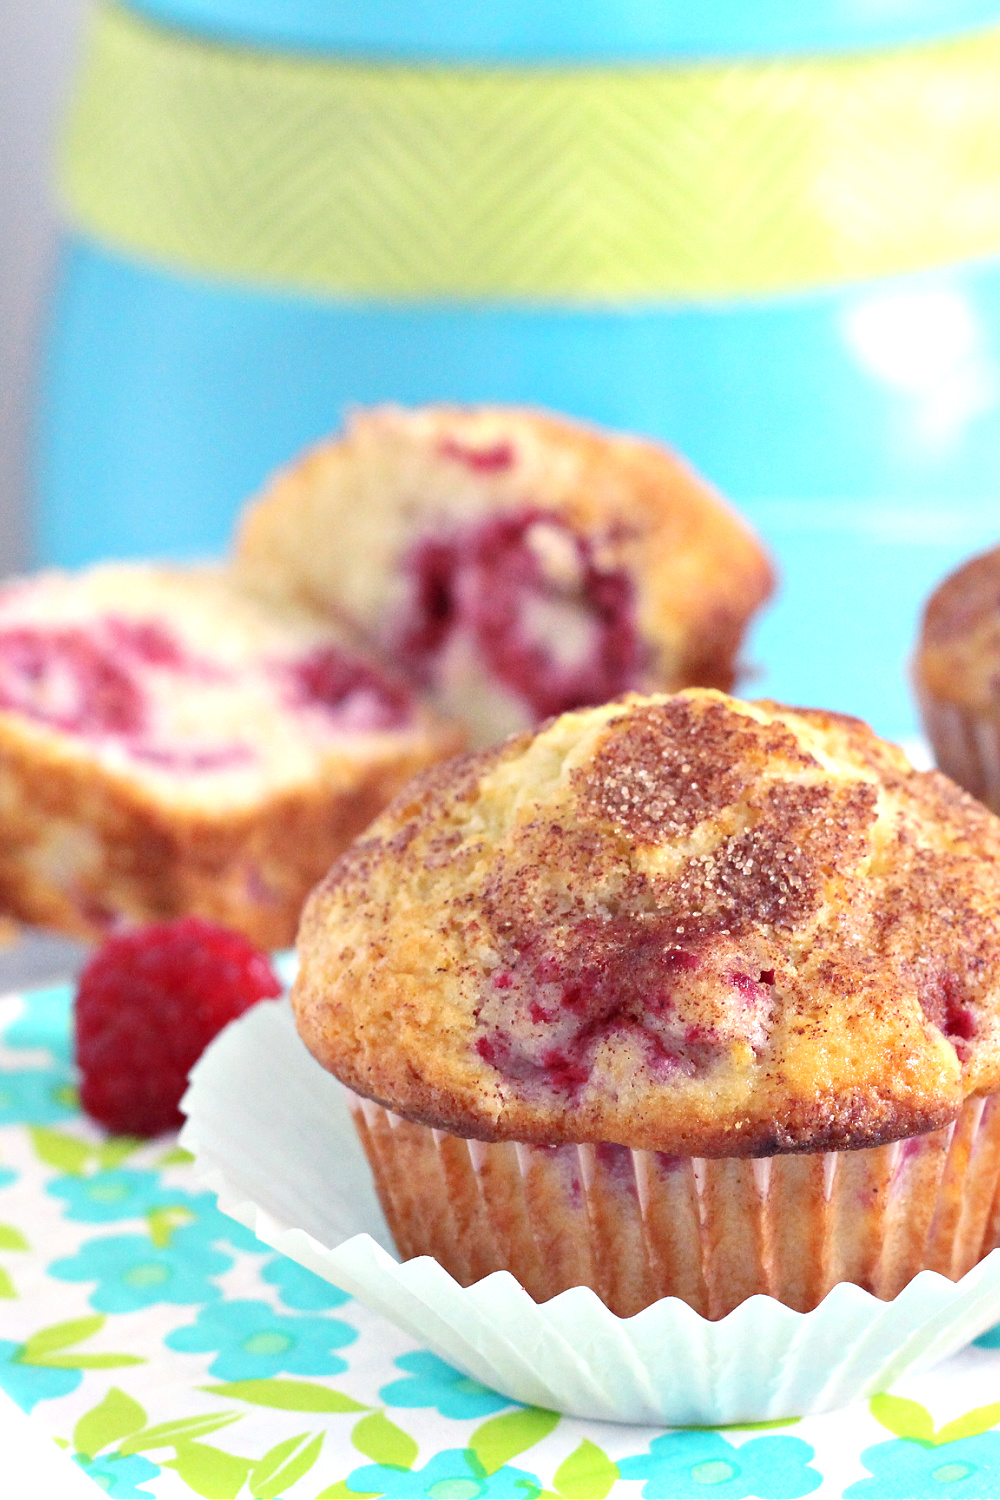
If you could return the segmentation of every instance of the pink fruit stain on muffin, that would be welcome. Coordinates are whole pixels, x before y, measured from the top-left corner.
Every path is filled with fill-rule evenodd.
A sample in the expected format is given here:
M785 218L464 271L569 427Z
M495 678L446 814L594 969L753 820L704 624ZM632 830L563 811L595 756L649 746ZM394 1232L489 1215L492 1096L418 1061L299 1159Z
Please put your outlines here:
M0 707L69 733L132 735L143 731L146 713L143 694L130 673L107 645L101 643L92 632L76 626L45 628L26 625L0 631Z
M928 1020L937 1027L952 1044L959 1059L964 1061L968 1054L968 1044L976 1034L976 1018L973 1009L968 1005L959 980L954 975L937 973L919 989L920 1004Z
M257 758L251 747L239 740L216 745L163 741L150 733L152 673L238 685L240 674L215 661L189 653L164 621L108 614L84 626L45 627L26 625L0 630L0 709L9 709L57 729L82 736L112 736L125 741L132 758L161 769L185 773L228 770ZM276 672L292 708L321 708L337 731L363 733L399 728L412 717L412 697L407 687L334 646L323 644L299 659L266 669Z
M540 1086L570 1097L590 1080L599 1054L624 1046L652 1078L701 1075L736 1051L760 1053L768 1040L776 993L775 955L786 932L818 910L826 876L856 860L876 811L876 791L869 783L804 784L758 775L773 763L793 777L819 773L819 764L780 723L763 727L715 704L695 716L688 702L679 698L633 711L612 726L590 764L574 774L575 817L587 821L589 836L567 838L560 823L533 822L518 861L498 863L481 896L493 946L502 961L488 982L476 1015L478 1056L526 1094ZM611 870L621 859L621 845L656 848L668 837L687 844L698 827L746 799L745 822L709 853L691 848L668 873L631 874L607 893L600 914L576 909L596 870ZM560 871L558 897L535 871ZM775 947L760 944L760 926L770 930Z
M589 540L573 532L560 518L531 507L490 517L449 537L424 538L411 552L405 564L412 590L408 609L396 632L396 649L420 681L433 680L446 647L458 632L470 638L482 663L497 682L526 704L536 721L570 709L606 701L638 684L644 662L635 621L633 584L625 570L599 568Z
M153 669L180 674L199 681L224 682L233 680L234 672L220 662L192 652L183 645L164 621L151 618L132 618L116 615L105 615L95 622L94 630L114 647L116 657L126 659L137 669Z
M293 706L321 708L334 721L339 729L366 732L384 731L403 727L412 716L413 702L408 690L368 663L349 656L334 646L324 644L285 668L291 687L290 699Z
M143 664L180 670L192 664L191 658L181 647L176 638L161 621L150 619L131 619L109 615L101 621L104 633L120 650Z
M600 919L590 917L532 940L521 939L515 963L496 972L478 1011L477 1054L510 1081L541 1084L558 1093L571 1095L590 1080L598 1047L603 1042L636 1043L651 1075L663 1079L704 1070L738 1039L759 1047L765 1043L772 1006L771 986L744 973L727 971L716 956L676 946L674 917L649 913Z
M200 747L170 747L147 744L137 744L130 747L129 753L135 759L161 769L181 773L216 772L235 769L257 761L258 757L251 747L241 742L235 742L230 744Z
M49 626L23 625L0 631L0 708L9 709L63 731L83 735L139 736L147 729L148 705L139 680L145 670L153 668L202 677L222 678L226 674L217 666L191 656L162 621L108 614L86 625Z
M492 444L480 447L462 443L456 438L448 437L439 444L438 451L442 457L458 462L474 473L481 474L504 472L513 466L515 458L514 445L508 440L500 440Z
M411 588L411 597L406 616L397 632L396 649L400 658L419 681L427 686L433 674L434 659L443 648L456 622L455 578L461 564L460 548L454 541L426 537L413 549L405 565Z

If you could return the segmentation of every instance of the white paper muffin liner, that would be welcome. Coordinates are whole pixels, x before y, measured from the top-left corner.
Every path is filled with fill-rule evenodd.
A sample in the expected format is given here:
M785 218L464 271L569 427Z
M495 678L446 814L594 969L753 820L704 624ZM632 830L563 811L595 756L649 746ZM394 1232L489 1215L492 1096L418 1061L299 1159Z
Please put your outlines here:
M344 1090L395 1245L403 1260L429 1254L466 1287L499 1270L509 1270L538 1303L576 1286L588 1286L617 1315L628 1318L662 1297L677 1296L703 1316L720 1319L754 1294L766 1294L797 1311L811 1311L837 1283L850 1281L889 1301L922 1269L936 1270L956 1281L997 1244L1000 1213L1000 1096L969 1099L953 1123L939 1131L857 1151L776 1155L767 1159L698 1159L608 1145L487 1144L417 1124Z
M509 1273L501 1270L465 1289L427 1255L400 1264L391 1252L392 1244L341 1086L311 1058L298 1037L287 1002L262 1002L223 1032L195 1068L183 1107L189 1118L181 1138L224 1210L252 1229L265 1242L351 1293L475 1379L519 1401L590 1419L681 1426L757 1421L822 1412L886 1389L901 1376L944 1359L1000 1319L1000 1252L994 1251L956 1282L933 1271L920 1271L892 1301L882 1301L852 1283L840 1283L809 1313L796 1312L767 1296L753 1295L720 1320L709 1322L676 1297L663 1298L629 1319L616 1317L588 1287L574 1287L538 1305Z

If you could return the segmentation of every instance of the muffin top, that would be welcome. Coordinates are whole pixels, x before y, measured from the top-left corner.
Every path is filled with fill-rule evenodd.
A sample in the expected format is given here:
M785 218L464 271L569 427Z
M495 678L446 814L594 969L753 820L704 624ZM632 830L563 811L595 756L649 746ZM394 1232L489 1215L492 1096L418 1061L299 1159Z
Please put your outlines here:
M926 605L915 668L918 689L932 693L935 697L982 712L1000 714L1000 547L968 560L940 584Z
M939 1127L954 1118L965 1098L1000 1083L1000 821L938 773L914 772L903 754L853 718L693 689L674 695L638 696L561 717L487 752L438 766L413 783L334 866L307 905L300 933L301 972L292 995L300 1032L317 1059L351 1087L408 1118L473 1138L542 1143L604 1141L684 1155L733 1156L865 1147Z

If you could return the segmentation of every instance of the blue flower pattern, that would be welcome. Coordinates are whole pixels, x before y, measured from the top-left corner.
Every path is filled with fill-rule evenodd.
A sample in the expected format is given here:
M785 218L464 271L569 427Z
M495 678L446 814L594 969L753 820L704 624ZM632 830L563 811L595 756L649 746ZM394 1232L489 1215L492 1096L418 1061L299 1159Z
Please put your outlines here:
M440 1452L421 1469L410 1471L379 1464L364 1466L351 1472L346 1480L347 1487L358 1493L384 1496L389 1500L532 1500L539 1495L541 1487L535 1475L506 1464L487 1477L467 1450L453 1449Z
M23 1013L5 1029L3 1038L6 1048L19 1051L45 1049L51 1056L54 1066L19 1069L0 1069L0 1126L19 1124L52 1125L72 1118L78 1113L70 1064L69 995L65 986L25 993Z
M22 994L23 1010L16 1020L6 1027L3 1038L5 1046L12 1050L46 1049L56 1061L68 1066L72 1057L71 997L68 985L60 985L28 991Z
M51 1125L73 1118L78 1113L69 1072L36 1069L14 1070L2 1069L0 1073L0 1126L15 1124Z
M140 1455L112 1455L89 1460L80 1455L74 1455L75 1460L91 1479L113 1500L149 1500L155 1492L139 1487L143 1482L157 1477L161 1471L160 1466Z
M219 1298L220 1290L211 1278L230 1268L233 1262L228 1254L196 1244L187 1244L181 1252L173 1244L167 1248L155 1246L147 1235L120 1235L98 1238L85 1243L76 1255L59 1259L48 1266L49 1274L57 1279L70 1282L96 1281L97 1285L89 1298L90 1305L99 1312L110 1313L130 1312L160 1303L201 1304Z
M215 1195L209 1192L194 1194L169 1186L154 1171L123 1168L82 1175L65 1174L48 1183L47 1192L66 1201L65 1217L76 1222L107 1223L144 1217L158 1210L177 1210L176 1218L171 1221L168 1230L171 1246L178 1250L223 1242L235 1249L261 1252L264 1248L251 1232L219 1209Z
M77 1222L104 1223L142 1217L156 1208L180 1202L189 1195L169 1192L156 1172L126 1169L99 1171L85 1176L65 1175L54 1178L47 1186L47 1193L65 1202L64 1217Z
M346 1361L330 1351L357 1340L357 1330L336 1318L280 1314L264 1301L243 1300L203 1307L194 1323L175 1330L165 1338L168 1346L178 1351L199 1353L216 1352L208 1372L224 1382L272 1378L280 1374L311 1376L336 1374L347 1369Z
M251 1231L219 1209L215 1194L208 1192L193 1194L174 1191L169 1194L169 1204L181 1206L192 1217L178 1226L170 1243L183 1253L190 1247L215 1245L221 1242L236 1250L261 1253L266 1249Z
M429 1351L415 1351L398 1357L394 1363L401 1369L410 1372L406 1378L388 1383L380 1389L379 1396L387 1405L406 1408L434 1408L443 1416L455 1419L483 1418L513 1405L518 1404L466 1376Z
M643 1479L643 1500L702 1500L710 1495L715 1500L741 1500L751 1496L761 1500L791 1500L809 1494L822 1483L822 1475L808 1464L815 1454L809 1444L792 1436L773 1436L750 1439L736 1446L716 1432L694 1430L673 1432L656 1438L650 1443L649 1454L629 1457L617 1461L622 1479Z
M41 1401L59 1398L73 1392L83 1379L80 1371L40 1367L20 1363L16 1357L22 1345L6 1340L0 1340L0 1387L24 1412L30 1412Z
M943 1500L990 1500L1000 1496L1000 1433L992 1431L975 1436L933 1446L907 1439L894 1439L867 1448L860 1455L861 1461L871 1472L872 1478L859 1481L846 1488L844 1495L850 1500Z
M261 1271L262 1279L277 1289L281 1300L287 1307L302 1311L326 1311L342 1305L350 1300L349 1295L331 1283L286 1257L279 1255L265 1265Z

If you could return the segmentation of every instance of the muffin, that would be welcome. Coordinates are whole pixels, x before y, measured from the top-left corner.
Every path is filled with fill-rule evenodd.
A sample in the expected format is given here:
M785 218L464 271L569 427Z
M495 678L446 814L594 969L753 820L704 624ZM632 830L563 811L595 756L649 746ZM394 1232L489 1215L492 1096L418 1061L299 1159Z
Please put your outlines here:
M940 769L996 812L1000 812L1000 546L970 560L946 578L927 602L912 672L924 726Z
M114 564L70 574L51 571L0 587L0 911L89 939L120 923L198 914L237 928L262 947L291 944L305 896L333 860L416 771L460 746L457 730L439 720L411 687L327 619L298 606L257 598L222 569Z
M837 1282L851 1281L888 1300L925 1266L957 1279L996 1242L1000 1146L1000 822L940 774L915 772L901 752L849 717L689 689L568 714L486 753L454 760L419 777L333 867L304 910L293 1009L306 1047L351 1090L352 1109L400 1255L432 1254L464 1285L506 1267L537 1301L584 1283L623 1317L668 1294L717 1319L755 1292L807 1311Z
M690 685L732 687L743 630L772 587L771 564L748 526L676 456L659 445L601 432L554 416L516 409L433 407L410 411L387 407L355 414L343 436L319 446L279 476L244 516L237 545L238 566L257 584L346 616L414 675L445 713L468 726L473 743L484 746L566 710L607 701L629 689L671 690Z

